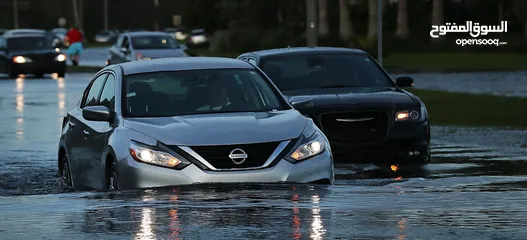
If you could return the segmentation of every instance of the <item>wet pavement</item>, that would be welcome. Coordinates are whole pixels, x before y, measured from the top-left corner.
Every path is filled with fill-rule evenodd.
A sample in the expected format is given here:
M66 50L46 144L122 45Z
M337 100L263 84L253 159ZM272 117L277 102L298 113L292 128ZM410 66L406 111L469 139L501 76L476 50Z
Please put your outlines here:
M527 164L527 131L461 128L433 126L432 130L433 138L432 163L421 169L400 169L396 172L370 165L336 165L336 185L285 184L269 185L203 185L144 190L135 190L116 193L92 192L67 192L61 188L57 173L56 154L62 116L77 103L92 74L69 74L64 78L20 78L12 81L0 77L0 145L3 151L0 157L0 229L1 239L284 239L527 239Z

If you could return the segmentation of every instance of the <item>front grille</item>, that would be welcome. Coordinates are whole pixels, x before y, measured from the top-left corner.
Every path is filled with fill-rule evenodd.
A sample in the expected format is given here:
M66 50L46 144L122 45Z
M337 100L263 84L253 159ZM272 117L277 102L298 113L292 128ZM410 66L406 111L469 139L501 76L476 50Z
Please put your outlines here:
M321 116L321 122L322 128L329 141L335 143L364 143L380 141L385 138L388 128L388 114L380 111L373 111L369 112L363 111L365 112L346 112L325 114Z
M202 157L216 169L248 168L261 167L277 148L280 142L269 142L265 143L246 144L230 145L202 146L194 146L190 148ZM235 164L233 160L229 158L229 154L236 148L244 150L248 157L242 164Z
M35 63L47 63L54 62L56 57L56 54L34 54L27 56Z

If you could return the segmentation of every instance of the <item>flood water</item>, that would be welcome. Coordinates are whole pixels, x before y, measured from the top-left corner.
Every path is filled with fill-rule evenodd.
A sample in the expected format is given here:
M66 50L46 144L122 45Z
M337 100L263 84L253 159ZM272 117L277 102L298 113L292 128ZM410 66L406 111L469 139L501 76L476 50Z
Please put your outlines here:
M516 145L522 138L504 143L510 147L498 144L486 145L514 135L527 136L522 132L488 132L495 139L471 141L479 136L474 131L450 130L437 126L433 127L433 162L423 169L400 169L396 172L370 165L336 165L336 185L285 184L225 185L202 185L110 193L98 192L64 192L58 180L56 154L62 116L77 103L92 74L69 74L63 79L46 78L42 79L24 78L13 80L0 79L0 144L2 152L0 158L0 239L267 239L527 239L527 152Z

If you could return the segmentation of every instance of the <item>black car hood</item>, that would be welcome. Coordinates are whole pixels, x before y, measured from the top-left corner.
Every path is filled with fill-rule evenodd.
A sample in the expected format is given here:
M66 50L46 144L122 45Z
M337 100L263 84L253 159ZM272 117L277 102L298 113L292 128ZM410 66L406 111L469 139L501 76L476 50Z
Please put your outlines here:
M10 50L9 53L10 56L21 55L23 56L28 55L40 55L57 54L57 55L60 54L53 49L42 49L40 50Z
M314 98L314 105L309 109L325 109L338 111L343 110L384 110L390 112L397 109L415 108L420 105L419 101L413 98L408 92L395 88L339 88L317 89L296 90L286 91L282 92L285 97L289 99L295 96L310 96ZM298 109L301 111L305 109Z

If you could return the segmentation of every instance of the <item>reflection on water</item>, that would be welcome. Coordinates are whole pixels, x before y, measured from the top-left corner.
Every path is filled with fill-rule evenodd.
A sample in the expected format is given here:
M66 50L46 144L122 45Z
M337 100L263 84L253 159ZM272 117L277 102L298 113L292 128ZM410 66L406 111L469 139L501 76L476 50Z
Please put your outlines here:
M301 224L301 220L299 214L300 211L298 207L298 201L299 197L297 193L292 196L292 200L294 204L293 209L292 207L293 213L293 232L291 236L296 240L301 239L302 235L300 231Z
M313 204L315 204L312 209L313 221L311 225L311 239L319 240L324 238L323 237L323 236L326 230L324 228L323 223L321 219L320 212L320 206L317 205L320 204L320 198L318 195L314 195L313 194L312 199Z
M169 226L170 232L170 237L175 240L178 240L182 238L180 238L181 232L181 224L179 218L178 211L177 207L174 208L169 210L169 214L170 222ZM178 190L179 189L175 188L173 189L174 195L170 196L170 200L176 207L177 205L179 200L178 191Z
M407 226L406 225L406 218L402 218L398 221L397 225L399 230L399 234L397 238L397 239L401 240L405 240L406 239L405 230Z
M154 223L155 212L156 213L154 208L146 207L147 208L142 208L141 213L141 218L139 230L134 239L139 240L156 239L156 236L152 227Z
M16 90L15 88L16 94L16 107L17 111L19 114L19 116L16 121L17 122L16 131L16 139L19 140L23 140L24 138L24 127L23 125L24 121L23 117L24 103L24 93L23 95L24 87L24 78L17 78L16 81Z

